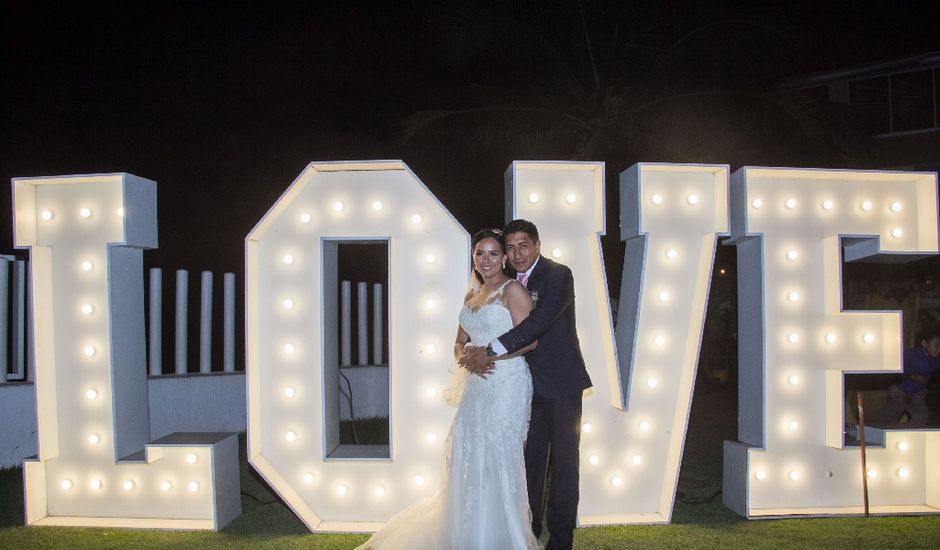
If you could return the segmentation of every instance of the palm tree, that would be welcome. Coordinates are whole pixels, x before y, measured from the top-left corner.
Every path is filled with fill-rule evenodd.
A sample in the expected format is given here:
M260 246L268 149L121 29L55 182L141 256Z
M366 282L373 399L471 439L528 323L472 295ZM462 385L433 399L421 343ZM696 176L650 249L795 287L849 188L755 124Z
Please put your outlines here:
M441 67L452 78L441 107L414 112L403 121L403 139L418 150L445 139L457 139L469 155L496 153L514 158L565 158L575 160L605 160L623 168L638 160L688 161L774 164L811 162L827 158L834 165L851 156L843 131L828 130L845 122L821 116L815 100L805 92L773 90L782 66L793 65L798 54L796 31L788 26L787 18L770 7L731 15L702 6L692 8L675 0L643 5L639 3L569 1L557 6L533 1L497 2L461 1L448 2L431 21Z

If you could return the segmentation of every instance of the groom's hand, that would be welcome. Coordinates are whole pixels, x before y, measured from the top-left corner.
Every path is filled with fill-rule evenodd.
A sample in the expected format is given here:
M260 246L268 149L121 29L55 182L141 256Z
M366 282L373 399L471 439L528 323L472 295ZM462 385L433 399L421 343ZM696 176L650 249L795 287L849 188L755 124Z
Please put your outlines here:
M486 355L482 347L467 346L458 362L460 366L466 368L472 373L484 378L494 370L495 364L490 357Z

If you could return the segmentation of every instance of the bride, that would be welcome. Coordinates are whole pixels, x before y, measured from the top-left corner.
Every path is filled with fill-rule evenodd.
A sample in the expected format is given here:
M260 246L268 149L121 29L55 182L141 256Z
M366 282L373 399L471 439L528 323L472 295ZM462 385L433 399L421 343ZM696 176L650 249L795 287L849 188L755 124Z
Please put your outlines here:
M451 391L451 403L460 402L444 447L441 484L437 493L415 503L394 517L365 543L359 550L416 549L462 550L537 549L539 545L531 530L531 513L528 505L523 450L528 427L532 392L531 377L523 354L534 348L534 344L511 355L496 357L494 367L477 377L460 368L455 377L459 379ZM464 346L489 342L524 320L533 308L533 301L523 286L508 275L505 267L506 257L502 232L496 229L484 229L475 234L471 241L474 281L460 313L455 349L456 357L462 356Z

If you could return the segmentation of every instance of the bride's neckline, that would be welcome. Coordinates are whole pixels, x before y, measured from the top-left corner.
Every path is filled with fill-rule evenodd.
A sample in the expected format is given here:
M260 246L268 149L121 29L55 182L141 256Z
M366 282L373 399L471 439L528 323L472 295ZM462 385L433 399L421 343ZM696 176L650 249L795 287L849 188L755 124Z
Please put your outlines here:
M501 296L504 289L514 279L508 278L503 282L497 288L486 295L484 299L477 303L475 303L475 299L487 289L481 286L479 290L472 295L465 303L465 305L470 311L474 312L478 311L484 307L498 303Z

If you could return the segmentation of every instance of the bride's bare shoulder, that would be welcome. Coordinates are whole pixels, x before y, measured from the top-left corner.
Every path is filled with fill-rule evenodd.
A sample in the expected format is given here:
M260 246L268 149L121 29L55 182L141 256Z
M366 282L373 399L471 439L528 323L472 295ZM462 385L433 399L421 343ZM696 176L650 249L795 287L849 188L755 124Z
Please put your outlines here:
M475 295L477 292L474 288L470 288L465 295L464 300L463 300L465 304L471 300Z
M516 280L510 280L503 290L503 295L507 301L520 300L532 300L526 288L521 283Z

